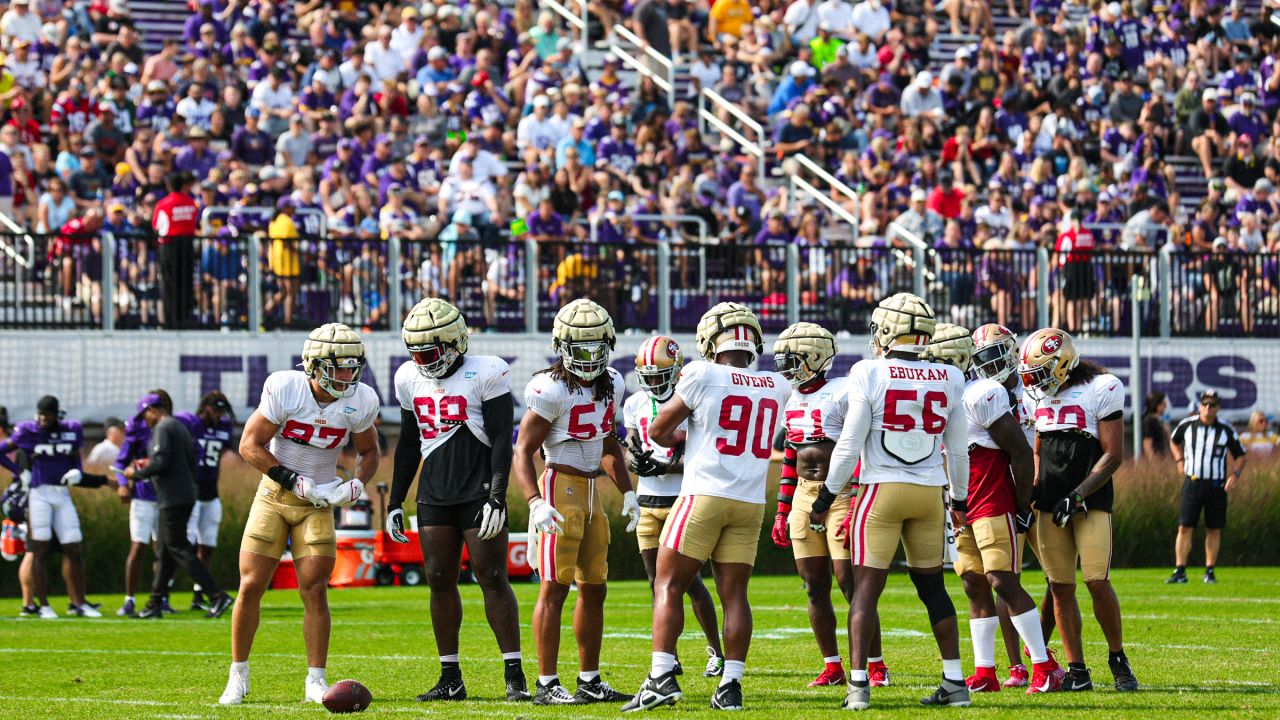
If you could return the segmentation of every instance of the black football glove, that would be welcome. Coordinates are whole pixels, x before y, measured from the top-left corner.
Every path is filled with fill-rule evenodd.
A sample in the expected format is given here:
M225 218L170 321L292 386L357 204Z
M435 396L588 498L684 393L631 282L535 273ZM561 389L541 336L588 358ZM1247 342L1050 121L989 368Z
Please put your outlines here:
M1083 498L1079 495L1073 492L1056 503L1053 510L1053 522L1060 527L1064 527L1069 523L1075 514L1082 513L1087 513L1087 507Z
M476 518L478 526L478 535L480 540L489 540L498 536L502 530L507 529L507 511L505 499L501 498L490 498L480 510Z
M636 435L632 435L629 439L629 448L632 458L628 465L628 470L635 475L643 477L657 477L668 473L671 467L678 463L683 451L683 445L676 446L670 459L665 461L661 461L654 458L652 449L646 450L642 448Z
M400 506L394 506L389 510L385 519L384 527L394 542L401 544L405 544L409 542L408 538L404 533L404 519L403 512Z
M1015 513L1015 526L1017 534L1025 534L1035 524L1036 518L1034 510L1029 507L1024 509L1018 509Z

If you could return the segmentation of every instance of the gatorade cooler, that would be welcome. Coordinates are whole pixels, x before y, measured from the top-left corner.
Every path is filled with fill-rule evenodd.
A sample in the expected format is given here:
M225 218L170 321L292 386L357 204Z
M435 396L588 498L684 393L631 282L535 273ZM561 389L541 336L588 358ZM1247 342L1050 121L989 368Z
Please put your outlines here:
M370 530L337 530L337 554L335 567L329 582L330 587L366 587L375 585L375 548L377 533Z
M4 518L0 534L0 555L4 560L11 561L19 560L26 550L25 540L26 536L26 528L25 523L20 524Z
M276 590L287 589L296 589L299 587L297 577L296 570L292 556L290 552L286 551L278 564L272 579L271 588Z

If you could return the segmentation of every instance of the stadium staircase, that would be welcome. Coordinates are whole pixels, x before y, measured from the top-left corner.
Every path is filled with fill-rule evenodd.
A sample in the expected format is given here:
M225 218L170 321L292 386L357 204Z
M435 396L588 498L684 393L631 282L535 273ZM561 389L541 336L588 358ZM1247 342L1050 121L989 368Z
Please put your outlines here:
M142 33L144 49L149 53L158 52L167 38L181 38L185 21L192 13L186 0L130 0L129 7L137 28Z

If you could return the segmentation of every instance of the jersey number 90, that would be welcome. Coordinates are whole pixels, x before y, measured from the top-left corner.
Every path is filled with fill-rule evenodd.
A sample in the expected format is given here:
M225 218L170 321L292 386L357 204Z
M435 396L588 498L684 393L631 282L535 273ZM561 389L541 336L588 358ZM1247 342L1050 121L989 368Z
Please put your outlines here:
M756 403L744 396L727 396L721 403L719 417L719 428L731 432L730 436L716 438L717 451L730 456L740 456L749 450L753 456L759 459L768 459L771 454L772 433L779 417L779 407L774 399L761 399Z

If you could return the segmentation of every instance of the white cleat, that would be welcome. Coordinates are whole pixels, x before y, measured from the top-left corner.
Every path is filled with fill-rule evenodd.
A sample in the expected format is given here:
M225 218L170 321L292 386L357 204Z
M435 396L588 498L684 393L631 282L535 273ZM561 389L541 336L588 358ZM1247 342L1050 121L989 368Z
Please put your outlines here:
M72 609L71 614L75 616L87 618L101 618L102 616L101 612L95 608L87 604L83 604Z
M39 610L39 617L46 620L55 619L59 617L52 607L47 605L42 605Z
M219 705L238 705L242 703L244 698L249 692L250 688L248 667L241 670L231 670L226 688L219 699Z
M327 683L323 680L307 677L305 684L305 691L304 702L313 703L323 703L323 698L329 687Z

